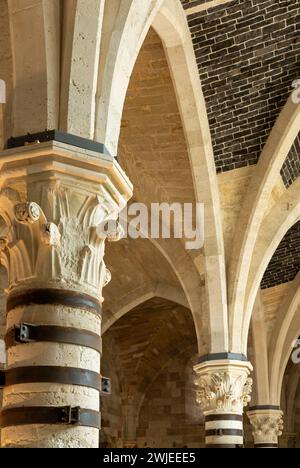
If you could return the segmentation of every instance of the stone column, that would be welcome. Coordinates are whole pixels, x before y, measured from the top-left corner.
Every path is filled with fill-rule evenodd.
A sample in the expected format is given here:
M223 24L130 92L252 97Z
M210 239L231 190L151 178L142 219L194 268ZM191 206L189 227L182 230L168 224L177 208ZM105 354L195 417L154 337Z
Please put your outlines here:
M0 268L0 372L5 372L6 356L4 338L5 333L6 311L6 295L4 289L6 286L6 271ZM3 395L2 384L2 380L0 375L0 410L1 412ZM1 425L0 427L0 442L1 440ZM1 443L0 446L1 448Z
M2 339L0 339L0 372L3 372L5 369L5 350L4 343ZM3 396L3 391L1 385L0 386L0 410L1 412ZM1 439L1 425L0 427L0 441ZM1 382L1 377L0 380Z
M247 413L251 424L253 429L253 433L254 441L255 448L278 448L278 437L282 435L283 427L283 412L278 408L274 408L263 406L257 406L249 409L251 410Z
M109 230L98 228L111 217L116 219L119 211L131 195L131 185L114 159L108 156L56 142L49 142L3 152L2 159L0 199L0 229L1 261L9 273L6 332L7 364L1 416L1 430L2 447L84 447L95 448L99 446L100 404L99 392L101 387L100 363L101 357L101 317L102 289L111 279L103 259L106 240L118 240L121 234L120 227L116 224Z
M252 381L249 377L252 367L249 362L229 360L211 360L196 365L194 369L196 374L197 400L205 416L205 426L206 448L243 448L244 443L243 430L243 410L250 400L250 395L252 388Z

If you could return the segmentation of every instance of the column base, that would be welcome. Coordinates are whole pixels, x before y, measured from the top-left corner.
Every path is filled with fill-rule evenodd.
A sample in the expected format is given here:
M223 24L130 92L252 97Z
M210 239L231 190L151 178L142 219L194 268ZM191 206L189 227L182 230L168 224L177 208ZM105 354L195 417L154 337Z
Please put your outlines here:
M278 448L278 444L266 443L262 444L254 444L254 448Z

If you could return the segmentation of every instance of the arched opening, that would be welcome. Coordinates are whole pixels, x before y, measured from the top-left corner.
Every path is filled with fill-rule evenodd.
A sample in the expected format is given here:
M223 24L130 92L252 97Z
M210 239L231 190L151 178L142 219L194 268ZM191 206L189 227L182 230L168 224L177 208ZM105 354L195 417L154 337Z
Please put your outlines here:
M279 441L281 447L293 446L297 443L297 430L296 426L297 416L296 407L299 382L298 367L292 359L294 352L299 352L294 347L295 341L300 333L299 299L300 294L299 253L299 221L292 226L284 234L277 237L276 248L270 251L264 272L261 276L260 290L257 295L252 316L252 326L249 335L248 346L249 356L255 366L255 387L253 394L254 405L262 406L267 403L276 407L280 407L284 414L284 432ZM278 223L278 219L274 216L274 223ZM284 230L284 224L280 224L281 229Z
M205 249L199 249L191 255L181 248L180 242L156 243L157 247L171 265L179 280L195 319L198 338L199 353L220 352L228 348L228 334L224 253L219 197L208 120L194 52L184 11L177 0L166 0L162 7L158 1L148 19L143 24L143 33L138 44L133 43L131 36L124 41L117 58L114 53L119 36L119 30L111 43L112 63L104 72L98 108L99 121L105 121L107 111L110 118L101 141L109 142L108 148L114 147L113 151L135 187L135 201L180 201L197 201L205 204ZM202 307L201 290L207 274L205 308ZM132 30L133 22L128 20L124 33ZM130 80L126 101L124 106L125 87ZM150 23L153 27L141 47ZM115 70L114 80L111 71ZM124 108L122 123L120 119ZM192 191L192 200L188 198Z
M274 253L265 273L261 284L262 292L262 298L266 312L266 326L270 365L270 384L271 400L279 404L282 397L284 375L287 369L293 347L293 342L298 337L300 330L299 308L300 286L300 278L299 274L300 266L300 252L299 248L300 236L300 223L298 222L288 230Z
M180 447L198 447L203 440L204 426L199 423L204 419L197 405L193 379L193 361L198 353L200 330L203 325L201 312L204 305L200 275L194 263L195 254L185 250L184 240L176 239L156 240L127 238L118 243L107 245L106 263L112 274L112 280L105 290L105 300L103 310L103 351L102 374L112 379L112 396L102 398L102 417L101 446L118 447L126 445ZM129 85L123 113L118 158L134 186L134 202L142 202L149 208L152 203L195 203L194 184L187 147L176 95L163 44L155 31L151 28L139 54Z
M132 74L124 108L118 154L119 161L133 183L134 189L133 202L140 202L150 208L151 203L190 203L195 206L194 186L185 137L175 91L162 42L154 30L150 29L141 50ZM110 245L107 249L106 261L108 268L112 270L113 280L105 292L106 301L104 307L107 312L104 318L104 324L108 315L122 315L119 310L123 305L145 294L155 295L156 289L165 290L170 288L177 289L179 294L192 310L195 321L199 345L202 325L201 280L198 268L202 261L201 251L194 253L185 249L184 239L173 239L171 233L171 239L159 239L154 242L147 239L126 239L118 245ZM193 260L197 257L197 266Z
M200 446L203 435L204 428L201 424L203 417L197 405L192 373L193 360L197 354L197 340L192 315L188 309L165 299L153 298L130 311L116 322L103 336L103 355L102 372L112 379L112 396L102 398L102 414L103 420L101 438L102 446L122 446L130 443L139 447L195 447Z
M284 410L285 416L285 428L281 443L283 448L295 448L300 446L300 420L299 416L300 410L300 367L299 363L293 363L292 356L286 367L282 383L281 402L281 406Z

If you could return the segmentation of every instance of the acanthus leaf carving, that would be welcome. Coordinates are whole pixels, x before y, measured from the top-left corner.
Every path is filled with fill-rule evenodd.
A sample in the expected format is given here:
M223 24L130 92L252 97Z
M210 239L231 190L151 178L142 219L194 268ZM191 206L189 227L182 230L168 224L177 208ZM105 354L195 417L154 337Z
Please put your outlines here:
M279 410L271 410L255 411L249 411L248 416L253 429L252 433L256 444L263 443L272 443L276 444L278 442L278 438L282 435L284 426L283 417L283 413Z
M237 372L223 371L218 372L209 372L199 373L196 378L195 382L197 389L197 401L203 412L219 411L224 412L233 412L242 413L245 406L247 406L251 399L252 383L252 379L248 377L246 372L241 371L239 375Z
M34 182L26 192L32 195L35 201L26 201L13 190L7 189L1 192L3 197L10 197L10 207L9 216L5 217L6 228L1 229L0 236L1 243L0 252L6 266L11 272L10 284L14 286L27 281L40 287L49 282L56 284L63 280L65 287L78 290L98 297L102 300L102 288L110 282L111 275L104 262L105 246L105 240L118 241L122 236L122 230L117 226L114 231L109 233L103 237L98 233L98 227L103 222L118 217L117 206L102 186L98 186L98 193L90 189L90 185L76 181L67 177L62 176L57 179L49 179L49 182Z

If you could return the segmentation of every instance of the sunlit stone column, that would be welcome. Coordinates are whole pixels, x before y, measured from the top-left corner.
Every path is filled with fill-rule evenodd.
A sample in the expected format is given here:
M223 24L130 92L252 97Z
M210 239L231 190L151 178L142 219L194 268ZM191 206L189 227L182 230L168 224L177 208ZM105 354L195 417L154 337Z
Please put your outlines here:
M249 362L229 360L211 360L199 363L195 366L197 393L197 400L205 416L205 426L206 448L242 448L244 444L243 423L243 415L244 407L249 403L252 386L252 381L249 377L252 367Z
M3 339L1 337L0 342L0 372L3 372L5 368L5 359L6 361L5 354L5 348ZM0 412L2 407L3 391L1 385L0 386ZM1 436L1 426L0 428L0 438Z
M254 441L255 448L278 448L278 437L282 435L283 427L283 412L278 408L274 408L261 406L250 408L250 411L247 413L251 424L253 429L253 433Z
M6 285L6 271L0 268L0 372L3 372L5 370L6 356L5 346L4 339L5 332L6 310L6 295L4 289ZM2 386L2 375L0 375L0 410L1 412L2 404L3 393ZM1 425L0 427L0 441L1 439Z
M131 185L114 159L109 156L55 142L49 142L2 152L0 203L1 224L0 228L1 262L7 268L9 275L6 333L7 361L1 418L1 433L2 447L99 447L100 410L99 406L101 346L101 315L102 289L111 278L104 262L105 240L117 241L122 233L117 224L109 230L97 229L110 217L117 218L120 207L125 205L131 194Z

